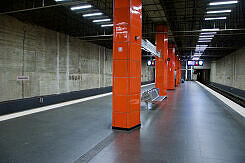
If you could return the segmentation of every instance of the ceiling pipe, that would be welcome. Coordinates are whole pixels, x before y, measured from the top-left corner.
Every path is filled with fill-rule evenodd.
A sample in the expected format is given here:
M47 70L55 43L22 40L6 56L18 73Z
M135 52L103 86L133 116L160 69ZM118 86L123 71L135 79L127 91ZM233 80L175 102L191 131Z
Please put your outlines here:
M0 13L0 15L11 14L17 13L30 11L43 9L48 8L63 6L67 6L74 5L82 3L92 1L90 0L80 0L78 1L70 2L57 4L44 6L32 8L17 10L4 12Z

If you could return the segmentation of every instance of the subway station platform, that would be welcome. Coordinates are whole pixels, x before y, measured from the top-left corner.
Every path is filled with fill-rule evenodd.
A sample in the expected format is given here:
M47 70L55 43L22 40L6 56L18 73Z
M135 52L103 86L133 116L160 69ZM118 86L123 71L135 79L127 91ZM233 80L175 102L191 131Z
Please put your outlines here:
M17 162L30 162L37 163L42 162L49 163L92 162L155 162L218 163L240 163L245 162L245 126L233 117L229 111L229 107L195 82L186 82L179 85L176 90L168 91L168 98L158 105L153 105L151 109L147 112L144 102L141 105L141 127L130 132L114 130L111 129L112 99L111 95L55 109L28 115L0 122L0 163ZM154 84L142 88L142 91L154 87Z

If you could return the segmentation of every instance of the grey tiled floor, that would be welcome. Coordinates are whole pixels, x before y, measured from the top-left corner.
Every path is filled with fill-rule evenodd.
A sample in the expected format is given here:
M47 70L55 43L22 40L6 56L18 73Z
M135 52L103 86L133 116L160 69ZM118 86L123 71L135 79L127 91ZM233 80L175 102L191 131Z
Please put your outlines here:
M0 162L34 162L66 163L73 162L114 132L118 135L96 155L92 158L91 162L160 162L181 163L185 162L190 163L224 163L232 162L237 163L245 163L245 127L235 120L227 110L227 106L194 82L187 82L179 87L174 91L169 91L167 100L158 105L154 105L152 110L146 113L144 103L142 103L141 120L141 128L128 133L115 131L111 130L111 96L101 98L48 111L6 121L0 123Z
M227 106L220 101L215 97L195 83L193 82L187 82L179 87L178 87L176 91L168 91L168 99L158 106L157 108L152 110L148 113L142 112L142 126L140 130L136 130L130 133L122 133L109 145L91 160L91 162L157 162L180 163L244 163L245 161L245 127L235 120L227 110Z

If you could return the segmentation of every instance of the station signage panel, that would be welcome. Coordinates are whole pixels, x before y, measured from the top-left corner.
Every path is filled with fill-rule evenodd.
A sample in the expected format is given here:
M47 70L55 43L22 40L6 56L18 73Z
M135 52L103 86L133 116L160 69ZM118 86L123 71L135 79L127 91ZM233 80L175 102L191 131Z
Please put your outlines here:
M156 64L155 60L148 60L147 62L147 66L155 66Z
M205 61L199 60L188 60L187 63L188 66L203 66L204 62Z

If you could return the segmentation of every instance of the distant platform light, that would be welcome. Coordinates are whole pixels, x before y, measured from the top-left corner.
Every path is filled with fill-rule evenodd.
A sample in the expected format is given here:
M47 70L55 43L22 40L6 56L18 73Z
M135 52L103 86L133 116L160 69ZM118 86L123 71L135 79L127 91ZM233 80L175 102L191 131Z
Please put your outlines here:
M215 14L218 13L216 14L221 13L229 13L233 10L217 10L215 11L207 11L207 14Z
M204 61L202 60L198 60L201 58L196 57L194 58L192 59L194 60L187 60L187 65L190 66L203 66L204 65Z
M209 3L210 6L221 5L235 4L239 2L237 1L223 1L219 2L213 2Z
M147 66L155 66L155 60L148 60L147 62Z
M101 25L101 27L112 27L114 25L112 24L103 24L105 25Z
M199 61L199 66L203 66L204 62L203 61Z
M91 5L84 5L80 6L77 6L71 7L71 10L78 10L90 8L93 6Z
M111 19L99 19L97 20L93 20L94 23L98 22L102 22L111 21Z
M104 14L101 12L96 13L84 14L83 17L86 17L99 16Z

